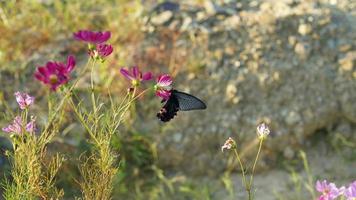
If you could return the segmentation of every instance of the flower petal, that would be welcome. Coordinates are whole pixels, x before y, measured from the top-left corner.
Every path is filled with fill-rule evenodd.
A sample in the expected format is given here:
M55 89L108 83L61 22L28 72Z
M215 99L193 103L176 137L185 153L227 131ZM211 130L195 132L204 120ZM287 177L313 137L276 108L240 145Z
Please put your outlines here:
M160 75L157 80L157 85L160 87L166 87L171 85L173 81L172 82L172 78L167 74L163 74L165 75Z
M111 32L107 31L102 33L100 31L100 35L101 34L99 38L98 39L98 43L102 43L107 41L111 36Z
M132 76L128 70L124 68L121 68L120 71L121 74L126 78L130 80L134 80L136 78L132 77Z
M75 59L73 55L69 55L67 58L66 72L69 73L73 70L76 64L76 63Z
M160 97L164 100L168 100L171 94L171 92L166 90L157 90L156 92L156 96Z
M152 73L151 72L147 72L143 74L142 79L143 81L147 81L152 79L153 77Z
M35 117L31 116L31 120L26 126L26 131L30 133L32 133L36 131L36 125L35 121L36 121Z
M108 44L100 44L97 46L97 50L100 57L103 58L108 56L113 52L113 48L112 45Z
M95 44L100 44L106 41L111 37L111 33L109 31L103 32L95 32L87 30L81 30L73 34L73 37L78 40Z
M138 66L134 66L133 68L132 66L132 73L135 79L141 78L139 76L140 72Z

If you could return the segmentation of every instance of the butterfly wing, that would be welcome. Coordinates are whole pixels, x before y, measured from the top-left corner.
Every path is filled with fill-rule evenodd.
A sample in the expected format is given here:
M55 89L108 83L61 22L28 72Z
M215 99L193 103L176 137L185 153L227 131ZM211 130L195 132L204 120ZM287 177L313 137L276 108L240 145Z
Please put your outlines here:
M173 90L171 96L175 97L175 99L177 99L179 107L179 110L184 111L195 110L206 109L206 105L203 101L192 95L182 92L176 91L178 90Z

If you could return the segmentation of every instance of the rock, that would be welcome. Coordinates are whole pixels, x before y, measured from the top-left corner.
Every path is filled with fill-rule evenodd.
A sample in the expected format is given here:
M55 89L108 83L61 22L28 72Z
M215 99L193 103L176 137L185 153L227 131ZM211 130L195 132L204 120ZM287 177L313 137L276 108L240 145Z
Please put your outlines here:
M181 6L177 3L167 1L162 3L161 3L154 7L153 11L158 12L168 11L172 11L174 12L179 11L180 7Z
M352 71L356 62L356 51L352 51L354 52L348 52L345 57L339 60L339 65L341 70L344 71Z
M157 15L152 17L151 20L152 24L157 25L162 25L172 19L173 15L173 12L168 10L166 11L165 11Z
M234 100L236 96L237 92L237 88L235 84L229 83L226 88L226 93L225 91L226 97L228 100L233 102ZM234 102L234 103L238 103L236 102Z
M300 56L300 58L305 59L308 57L311 51L311 49L309 45L309 44L301 42L297 43L294 50L296 51L294 52Z
M215 15L216 13L216 5L212 2L214 1L211 1L207 0L206 2L205 0L204 6L205 10L208 15Z
M286 120L285 120L288 125L292 126L294 125L301 120L301 118L299 114L294 111L290 111L292 112L289 112L286 118Z
M180 29L182 30L180 31L184 31L188 30L188 29L192 22L192 19L190 17L186 17L184 20L182 25Z
M233 15L233 16L226 18L224 22L225 26L233 29L238 27L240 25L241 21L240 17L237 15Z
M237 96L237 88L235 84L230 83L230 84L227 85L225 95L226 95L226 99L234 104L235 104L239 103L240 99L241 98Z
M298 28L298 32L302 35L304 36L310 34L312 31L312 26L309 24L300 24Z

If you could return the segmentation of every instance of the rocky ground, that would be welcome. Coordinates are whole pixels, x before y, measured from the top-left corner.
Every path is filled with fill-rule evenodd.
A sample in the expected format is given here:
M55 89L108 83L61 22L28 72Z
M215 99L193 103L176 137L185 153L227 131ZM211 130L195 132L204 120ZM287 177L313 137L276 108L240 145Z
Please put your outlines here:
M243 150L255 140L255 127L259 122L264 121L269 123L273 132L273 138L269 140L266 148L269 155L261 164L267 166L281 156L288 159L294 159L299 148L309 145L309 140L317 131L332 132L340 130L345 134L354 138L356 119L356 67L356 34L355 1L304 1L288 0L274 1L266 0L261 1L221 1L217 2L209 1L180 1L180 3L164 3L154 9L146 20L147 46L153 46L159 44L159 35L165 31L178 32L179 36L170 48L187 49L189 55L181 58L188 60L178 73L175 85L179 89L190 92L205 100L208 106L207 110L202 112L180 113L174 121L165 125L159 138L161 151L160 158L162 165L174 168L184 168L189 174L215 174L225 168L223 157L218 149L228 136L236 137ZM192 62L192 57L199 61ZM173 69L178 66L171 64ZM244 151L248 157L249 151Z

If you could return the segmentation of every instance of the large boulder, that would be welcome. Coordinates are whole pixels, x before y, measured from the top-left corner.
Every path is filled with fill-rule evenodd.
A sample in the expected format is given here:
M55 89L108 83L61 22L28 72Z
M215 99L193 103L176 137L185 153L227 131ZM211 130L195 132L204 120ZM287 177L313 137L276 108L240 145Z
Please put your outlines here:
M210 2L201 6L182 8L178 11L172 12L170 23L164 25L148 24L150 32L165 29L180 31L182 35L178 42L191 53L191 57L196 56L202 66L199 70L190 71L189 65L178 75L175 85L178 89L189 92L205 100L208 107L207 111L180 112L174 120L164 125L159 124L162 135L157 135L160 165L167 168L180 168L191 174L207 174L214 175L222 171L226 166L226 160L220 152L220 147L229 136L235 138L245 158L255 154L254 145L256 141L256 125L263 120L271 126L272 134L263 151L269 156L264 156L260 166L267 166L281 156L291 159L295 156L295 152L303 145L308 145L309 137L319 130L332 130L340 124L347 124L353 128L356 123L356 51L355 16L348 11L353 6L347 7L347 3L340 3L339 6L313 1L266 1L248 3L217 5ZM189 51L197 46L192 41L191 34L196 38L209 38L198 44L198 51ZM149 37L154 42L157 35L151 33Z

